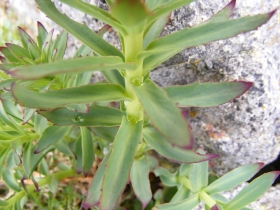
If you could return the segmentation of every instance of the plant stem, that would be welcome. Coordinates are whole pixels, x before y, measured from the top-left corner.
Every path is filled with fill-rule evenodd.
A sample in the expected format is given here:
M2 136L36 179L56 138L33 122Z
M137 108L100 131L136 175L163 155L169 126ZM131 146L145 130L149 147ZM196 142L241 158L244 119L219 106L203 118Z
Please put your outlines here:
M37 183L39 187L46 185L50 183L52 178L59 180L72 176L76 175L76 174L75 170L71 169L69 170L62 171L51 175L48 175L38 181ZM17 193L12 197L8 200L7 201L9 206L13 205L14 204L19 200L24 197L26 193L29 194L35 190L37 188L33 185L28 185L30 186L26 186L26 190L24 190L24 189Z
M205 202L208 206L209 208L210 206L210 208L216 204L215 200L212 199L206 192L202 191L199 193L199 195L200 199Z
M137 122L142 120L143 118L143 111L142 106L139 101L133 89L133 86L139 86L142 84L143 80L142 72L143 70L143 59L138 59L137 56L142 50L143 42L143 34L141 33L142 34L133 35L129 35L124 37L125 55L125 61L128 62L133 62L137 65L137 69L133 71L126 71L125 78L125 86L127 95L131 98L131 101L126 101L125 103L126 107L127 119L132 123L137 123Z
M190 190L193 191L191 184L188 178L187 178L183 176L179 177L178 178L179 183L180 183Z

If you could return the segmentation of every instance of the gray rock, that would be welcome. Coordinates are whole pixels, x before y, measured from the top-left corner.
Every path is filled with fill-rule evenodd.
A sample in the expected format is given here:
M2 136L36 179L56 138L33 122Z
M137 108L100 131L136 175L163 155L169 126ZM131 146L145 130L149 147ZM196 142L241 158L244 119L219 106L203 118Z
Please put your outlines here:
M188 84L196 81L207 82L211 81L215 82L235 80L253 81L254 85L247 93L227 104L222 105L216 108L191 108L189 118L196 141L196 147L201 147L212 153L219 153L222 157L213 161L214 170L221 175L235 167L249 163L260 162L269 163L276 158L280 150L280 93L279 89L280 81L279 69L280 65L279 55L280 51L280 42L279 11L266 24L251 32L239 35L230 39L213 42L203 46L186 49L162 64L152 72L151 77L159 86L167 86L177 84ZM162 36L186 27L191 27L206 20L227 4L229 0L218 0L214 1L204 0L198 1L173 12L170 19L163 32ZM248 0L246 1L238 1L233 16L235 18L262 13L267 13L280 6L278 0ZM55 3L61 11L77 21L87 24L92 30L97 31L102 27L103 23L56 1ZM280 204L275 201L277 191L273 187L264 196L252 205L252 209L280 209ZM30 3L34 1L28 0L28 6L21 4L16 9L26 18L30 17L34 21L43 15L37 12L33 14ZM115 31L105 34L105 39L114 45L120 48ZM80 43L70 36L68 56L71 56ZM96 0L88 1L106 10L106 5ZM46 17L43 22L49 22ZM53 24L52 27L59 28Z

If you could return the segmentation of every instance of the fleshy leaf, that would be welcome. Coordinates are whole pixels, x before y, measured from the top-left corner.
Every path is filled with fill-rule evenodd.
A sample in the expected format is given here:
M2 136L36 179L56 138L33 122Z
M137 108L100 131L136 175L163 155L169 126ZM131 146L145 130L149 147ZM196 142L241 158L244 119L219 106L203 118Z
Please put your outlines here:
M178 189L178 190L174 196L172 198L170 202L170 203L174 203L187 199L189 196L190 198L190 190L183 185L181 185Z
M138 87L134 87L134 90L145 111L149 117L152 123L167 140L172 144L178 146L182 148L192 148L192 137L190 133L190 129L188 124L181 114L180 110L176 106L166 95L164 91L157 87L152 81L148 80L146 83Z
M193 163L192 166L191 170L189 174L189 178L192 188L193 193L197 193L198 192L203 188L207 186L208 182L208 161L202 161L204 162L197 163Z
M232 14L236 4L236 0L231 0L225 7L213 16L207 21L206 22L206 23L211 22L217 22L227 20Z
M154 170L154 174L157 176L160 176L161 182L165 185L169 187L177 186L179 184L177 178L177 172L173 173L173 174L169 172L169 171L164 168L160 167L159 167Z
M115 137L118 130L118 128L116 127L91 127L91 130L94 134L96 136L110 142L113 142Z
M52 75L62 74L69 73L81 73L89 71L100 70L100 71L105 70L109 70L115 68L130 70L134 70L137 66L133 63L124 63L121 58L113 56L106 56L102 57L101 56L97 57L89 57L77 58L69 60L61 60L51 63L44 64L24 67L13 70L8 73L17 78L24 79L36 79Z
M20 62L11 52L7 47L0 47L0 50L1 52L5 57L7 59L11 62L15 62L16 64L16 62Z
M231 20L227 20L216 22L203 23L203 24L196 26L192 28L186 28L177 32L171 34L156 40L147 46L146 51L141 52L138 56L140 58L144 58L150 56L144 60L143 68L145 73L156 67L159 64L186 48L206 44L212 41L229 38L241 33L253 30L257 28L263 24L268 21L275 12L276 11L267 14L245 17L237 19Z
M247 186L243 189L228 203L224 206L224 209L229 210L234 209L238 209L243 207L254 201L262 195L273 183L280 173L279 171L276 171L272 172L266 173L259 177L255 179Z
M56 8L51 0L36 0L37 5L38 5L40 10L45 13L48 17L56 23L74 36L81 41L86 45L92 49L98 54L103 55L111 55L118 56L122 58L124 57L122 53L116 48L113 46L109 44L85 25L79 23L69 18L65 15L61 14Z
M126 117L123 117L123 120L115 139L112 146L112 153L107 165L104 176L100 205L100 209L113 210L117 203L129 179L129 175L134 158L135 153L138 145L142 138L142 130L143 122L141 121L135 124L128 122Z
M179 202L166 204L160 205L153 208L152 210L177 210L188 209L192 209L197 206L200 202L198 195L199 194L195 194L193 195L187 199Z
M38 45L41 51L43 49L43 45L47 36L48 33L44 26L39 21L37 22L38 34L37 38L38 44Z
M184 150L174 146L174 147L164 140L162 136L152 127L150 126L146 126L143 130L143 136L146 142L150 145L161 155L173 161L175 161L183 163L190 163L199 162L212 159L213 158L219 157L219 155L213 154L202 155L198 154L191 150Z
M94 160L94 150L93 139L91 131L88 128L84 127L80 127L81 132L82 148L82 167L83 173L85 177L87 176L89 172L92 167Z
M33 115L35 113L36 109L26 108L24 108L23 119L23 124L22 122L23 125L27 123Z
M66 133L70 130L71 127L61 126L51 126L44 130L37 143L35 147L34 153L37 154L46 149L52 145L54 145L64 137Z
M33 108L48 109L52 109L70 104L91 103L97 101L107 101L122 100L127 99L124 90L121 86L112 84L105 84L99 83L91 85L77 87L58 90L50 90L42 93L38 92L32 91L25 87L15 83L12 86L12 91L13 95L18 102L22 105L26 107Z
M229 172L215 181L205 188L204 189L205 192L209 194L215 194L224 191L229 190L246 181L247 181L257 173L263 165L263 163L259 163L255 164L250 164L243 166L241 166Z
M111 150L105 157L99 165L97 170L94 176L90 185L86 199L82 206L86 208L90 208L91 207L99 204L100 197L101 195L103 179L106 167L106 165L111 155Z
M93 127L106 126L119 126L121 123L123 115L123 113L117 109L113 108L99 106L95 105L97 106L92 106L87 113L81 113L72 111L65 108L59 108L52 111L40 111L39 113L50 121L56 125L61 125L66 126L64 125L81 126Z
M150 188L149 175L149 167L146 159L144 155L143 157L134 160L131 170L130 175L131 183L133 187L134 192L138 199L141 201L142 205L142 210L144 210L150 201L152 197L152 193Z
M33 39L27 34L23 28L19 27L18 26L18 30L21 40L22 44L25 49L28 49L28 44L29 40L34 43Z
M15 191L19 192L22 189L19 186L19 185L16 179L15 178L13 171L13 170L7 168L3 168L2 172L2 176L3 180L9 188L10 188Z
M181 7L186 5L189 4L195 0L170 0L168 1L167 1L163 4L160 5L152 10L151 12L153 15L147 20L150 22L152 22L156 20L162 16L168 14L174 10Z
M63 59L67 45L67 33L64 29L57 37L54 43L53 47L52 52L56 52L55 53L53 56L53 61L59 60Z
M106 23L110 25L116 29L120 32L125 33L125 30L121 24L117 21L115 19L111 14L91 4L78 0L59 0L59 1L69 5L70 6L79 10L84 13L85 13Z
M5 44L12 54L18 58L24 57L31 58L30 54L29 56L29 51L26 49L14 44L9 43L5 43Z
M167 96L175 102L181 107L215 107L219 105L223 104L245 93L252 86L253 82L238 81L236 82L232 82L210 83L201 83L197 82L189 85L181 86L171 86L164 89L167 93Z

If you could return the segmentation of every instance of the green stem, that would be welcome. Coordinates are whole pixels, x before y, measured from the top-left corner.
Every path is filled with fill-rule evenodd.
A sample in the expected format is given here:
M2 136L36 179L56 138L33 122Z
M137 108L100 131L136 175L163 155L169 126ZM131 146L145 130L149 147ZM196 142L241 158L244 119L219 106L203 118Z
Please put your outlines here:
M182 176L178 178L179 183L180 183L190 190L193 191L192 186L188 178L187 178L183 176Z
M202 191L199 193L199 195L200 199L206 203L209 208L210 206L210 208L214 206L216 204L215 200L212 199L206 192Z
M138 59L137 56L142 50L143 42L143 34L141 33L142 34L133 35L129 35L124 37L125 55L125 61L128 62L132 62L136 64L137 65L137 69L133 71L126 71L125 78L125 86L127 95L131 98L131 101L127 101L125 102L126 108L127 118L129 122L135 123L142 120L143 118L143 111L142 106L139 101L133 89L133 86L139 86L142 84L143 80L142 72L143 70L143 59Z
M59 180L69 177L77 175L76 174L75 170L71 169L69 170L62 171L51 175L48 175L38 181L37 183L39 187L46 185L50 183L52 178ZM29 194L35 190L36 189L34 185L28 185L30 186L26 186L26 190L22 190L14 195L14 196L7 200L9 206L13 205L14 204L19 200L24 197L26 193Z

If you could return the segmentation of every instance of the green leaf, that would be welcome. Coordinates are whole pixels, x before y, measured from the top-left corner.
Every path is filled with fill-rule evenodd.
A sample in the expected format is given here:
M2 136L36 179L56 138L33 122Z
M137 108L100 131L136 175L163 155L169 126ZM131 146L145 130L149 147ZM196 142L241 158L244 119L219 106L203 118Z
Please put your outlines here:
M147 0L145 3L145 4L148 8L149 9L151 10L156 8L160 5L165 3L169 0L156 0L158 1L151 0Z
M229 172L215 181L205 188L204 189L205 192L209 194L215 194L224 191L232 189L238 185L246 181L247 181L258 172L263 165L263 163L258 163L256 164L250 164L243 166L237 168Z
M30 90L23 86L19 85L15 83L12 87L12 91L13 95L18 102L22 105L26 107L34 108L47 109L53 109L58 107L67 105L71 104L90 103L98 101L108 101L121 100L128 99L125 94L124 90L121 86L112 84L105 84L99 83L91 85L84 86L64 89L58 90L51 90L41 93Z
M179 175L182 176L188 176L192 168L192 164L181 164L179 170Z
M15 178L14 174L12 170L7 168L3 168L2 172L2 176L3 180L9 188L10 188L15 191L19 192L22 189L19 186L19 185L16 179Z
M145 35L143 42L143 49L144 49L153 41L158 37L166 24L166 23L168 19L169 15L164 15L166 16L161 17L155 21L155 22ZM156 2L155 0L154 2Z
M45 151L38 154L35 154L34 152L34 148L31 143L27 143L23 151L22 164L23 167L26 175L28 179L32 174L32 173L36 168L38 164L39 164L41 160L49 151L53 149L53 147L51 147L47 150L43 150Z
M91 130L94 134L96 136L107 141L112 142L113 142L115 137L118 130L118 127L91 127Z
M52 111L40 111L39 113L55 124L55 125L84 126L90 127L95 126L95 127L102 126L119 126L121 123L123 115L123 113L117 109L113 108L99 106L95 105L97 106L92 106L87 113L80 113L69 110L65 108L59 108Z
M102 71L102 73L109 83L118 84L122 86L123 87L125 87L125 84L124 79L121 74L120 74L118 70L113 69L111 70L106 70Z
M0 177L2 177L2 171L4 167L3 168L6 158L11 150L9 149L11 148L3 149L0 147ZM0 135L1 139L2 139L1 133Z
M271 186L280 173L279 171L276 171L272 172L266 173L259 177L255 179L247 186L243 189L228 203L224 206L224 209L228 210L232 210L241 208L256 200L258 198Z
M117 203L128 181L129 177L130 170L133 163L135 153L138 145L142 138L142 130L143 122L141 121L135 124L128 122L126 117L123 117L123 120L115 139L112 146L112 153L107 165L104 176L100 205L100 209L113 210Z
M130 178L134 192L137 198L141 201L142 205L142 209L145 209L152 197L152 194L150 186L149 177L149 167L146 159L144 155L143 157L134 160L131 170L130 174Z
M29 52L28 50L21 47L17 45L9 43L5 43L5 44L12 54L18 58L24 57L31 58L31 55L30 57Z
M207 186L208 182L208 161L202 161L204 162L197 163L193 163L192 166L191 170L189 174L189 178L192 188L193 193L197 193L198 192L203 188Z
M6 57L0 56L0 59L1 63L5 64L9 63L8 59L4 58Z
M25 49L28 49L29 39L32 43L32 41L34 42L32 38L25 32L25 30L20 27L18 27L18 31L21 39L22 44Z
M97 170L93 178L85 201L82 205L83 207L88 208L92 207L99 203L100 198L101 194L102 188L103 179L106 167L106 165L111 155L111 150L105 157L99 165Z
M7 47L0 47L0 51L5 57L7 59L11 62L20 62L11 52Z
M43 47L43 45L44 43L48 33L44 26L39 21L37 22L38 34L37 39L39 48L40 48L41 51Z
M156 176L160 176L161 182L165 185L169 187L177 186L179 184L177 178L177 172L173 173L173 174L169 172L169 171L164 168L160 167L157 168L153 171Z
M143 73L145 74L151 70L164 61L186 48L203 44L205 44L212 41L229 38L243 32L249 31L254 29L266 22L275 12L271 12L270 14L260 15L250 17L246 17L234 20L228 20L199 25L192 28L186 28L182 30L169 35L159 39L151 43L146 49L147 51L142 52L137 56L144 58L145 56L143 67ZM169 42L169 45L165 44Z
M43 63L47 63L50 62L53 54L52 48L53 44L52 38L54 30L53 28L47 35L45 40L44 40L42 52L42 57L41 59Z
M91 48L90 48L87 46L83 44L82 44L75 53L74 58L89 56L92 51Z
M195 0L168 0L170 1L166 1L165 3L160 5L151 11L151 12L153 15L149 17L148 21L149 23L154 21L161 17L162 16L168 14L174 10L181 7L186 5L189 4Z
M36 79L52 75L62 74L69 73L81 73L89 71L99 70L100 71L105 70L109 70L115 68L130 70L134 70L137 66L133 63L124 63L121 58L113 56L101 56L97 57L88 57L78 58L67 60L61 60L51 63L29 66L15 69L9 72L12 76L17 78L24 79Z
M8 116L4 108L2 100L0 100L0 120L1 120L7 125L11 128L18 132L19 133L25 135L25 131L24 133L23 128L18 125L12 118Z
M88 128L84 127L80 127L82 143L82 165L83 173L85 177L87 176L89 172L92 167L94 160L94 152L93 137L91 132Z
M57 37L54 43L52 50L53 53L54 51L53 61L59 60L63 59L67 45L67 33L64 29Z
M235 7L236 1L237 0L231 0L225 7L213 16L208 20L207 19L206 23L211 22L217 22L227 20L232 14Z
M29 53L31 56L33 60L34 60L41 57L41 52L37 45L36 45L34 41L33 42L29 40L28 43L28 49Z
M106 23L110 25L123 34L125 33L125 30L123 26L109 13L91 4L78 0L59 0L59 1L69 5L70 6L81 11L81 12L85 13Z
M42 116L36 113L34 121L34 128L37 134L38 133L40 136L44 130L48 127L48 123L46 119L47 118L45 118Z
M35 113L36 109L26 108L24 108L23 119L22 125L23 123L23 125L27 123L33 115Z
M111 8L111 14L123 25L126 30L127 34L139 34L143 31L146 20L150 15L142 0L134 0L133 3L129 0L118 0L115 5ZM129 16L126 14L128 13L123 11L129 11Z
M98 54L103 55L111 55L118 56L122 58L124 58L123 54L117 49L113 46L109 44L85 25L78 23L72 20L65 15L61 14L56 8L51 0L36 0L36 2L40 10L45 13L48 17L56 23L74 36L81 41L86 45L92 49Z
M174 203L187 199L189 196L190 198L190 190L183 185L181 185L178 189L178 190L174 196L172 198L170 202L170 203Z
M58 151L68 156L74 157L74 155L69 146L67 142L63 139L61 140L57 143L56 144L55 146Z
M83 157L82 144L82 140L80 136L76 141L75 144L75 146L73 150L76 158L75 165L75 169L77 174L81 174L83 170Z
M46 149L52 145L54 145L62 139L70 129L72 127L60 126L51 126L44 130L37 143L35 147L34 153L37 154L41 152Z
M164 89L167 93L167 96L175 102L181 107L215 107L219 105L223 104L243 94L252 86L253 82L238 81L236 82L232 82L210 83L201 83L197 82L189 85L181 86L171 86Z
M144 85L138 87L134 87L134 90L145 111L149 117L153 124L159 131L171 144L184 148L192 148L192 137L190 133L190 128L188 124L181 114L180 110L176 107L175 103L170 100L166 95L164 91L157 87L152 81L148 80Z
M171 145L163 139L163 138L154 128L150 126L146 126L143 131L143 136L146 142L150 145L161 155L173 161L181 162L184 163L188 163L199 162L212 159L217 157L220 155L212 154L202 155L198 154L191 150L184 150L177 147L175 147Z
M190 209L188 210L192 209L198 205L199 205L200 201L198 195L199 194L195 194L193 195L187 199L179 202L166 204L160 205L153 208L153 210L175 210Z

